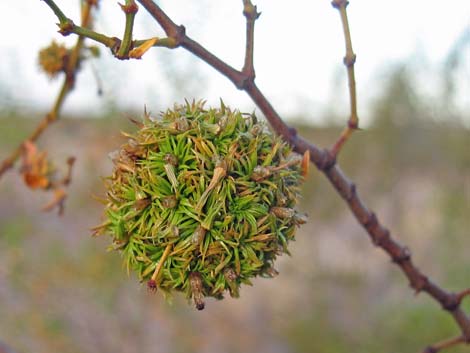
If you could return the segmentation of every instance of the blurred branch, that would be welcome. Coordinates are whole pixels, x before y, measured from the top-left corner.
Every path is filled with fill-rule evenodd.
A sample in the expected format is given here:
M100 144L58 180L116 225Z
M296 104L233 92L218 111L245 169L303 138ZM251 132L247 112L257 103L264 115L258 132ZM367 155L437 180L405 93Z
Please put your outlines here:
M153 0L137 0L148 11L161 26L169 37L173 37L177 46L181 46L195 55L220 72L235 84L237 88L243 90L249 95L266 117L275 131L292 144L297 152L302 153L309 151L311 160L325 175L340 195L345 201L358 221L366 230L374 244L382 248L401 269L410 282L410 286L418 293L424 291L441 304L442 308L451 314L461 330L463 339L459 343L470 342L470 320L461 307L458 295L448 292L433 282L413 264L410 250L392 238L390 231L381 224L375 213L368 209L357 191L355 184L351 182L336 163L335 154L319 148L298 135L295 129L289 128L256 85L254 81L254 76L246 70L238 71L222 61L186 35L184 27L176 25ZM356 97L353 66L355 58L352 48L345 10L347 1L334 1L333 4L338 6L342 17L347 49L345 63L348 68L349 85L351 101L351 116L348 127L351 131L357 127ZM252 49L253 37L252 33L254 20L257 16L247 17L247 53ZM244 14L247 5L252 4L248 1L244 1ZM245 63L249 63L250 59L245 59Z
M332 6L338 10L340 15L343 29L346 49L346 54L343 61L347 69L350 101L350 116L347 125L336 142L331 149L331 154L335 157L337 156L344 144L355 130L359 128L359 121L357 111L357 100L354 65L356 60L356 56L352 48L352 42L346 8L350 2L346 0L332 0Z
M60 111L67 96L74 87L76 73L78 69L80 60L80 55L83 47L84 37L79 36L73 49L69 60L65 70L65 78L55 102L52 108L39 123L36 128L32 133L25 141L35 142L48 127L59 118ZM22 151L24 142L22 142L14 151L11 155L4 160L0 165L0 177L13 166L20 156ZM92 7L97 5L93 1L88 1L83 5L82 12L82 18L81 23L83 27L89 26L92 20L91 11ZM48 0L44 0L47 4L53 8L57 16L61 19L66 18L57 6L53 6L53 2Z
M438 353L438 352L448 348L451 348L457 345L466 343L465 341L465 337L463 336L459 336L457 337L442 341L426 348L425 349L422 353Z
M121 60L125 60L133 58L140 59L143 54L151 47L161 47L174 48L174 41L170 38L153 38L141 40L132 40L133 27L135 18L138 8L134 0L126 0L125 5L120 5L122 10L126 16L124 35L122 40L116 37L110 37L92 30L83 21L81 26L77 25L60 10L53 0L44 0L47 5L51 8L59 20L59 31L63 36L67 36L73 33L77 35L81 38L87 38L97 42L109 48L114 56Z
M464 290L457 294L457 299L460 303L466 296L470 296L470 288L465 290Z

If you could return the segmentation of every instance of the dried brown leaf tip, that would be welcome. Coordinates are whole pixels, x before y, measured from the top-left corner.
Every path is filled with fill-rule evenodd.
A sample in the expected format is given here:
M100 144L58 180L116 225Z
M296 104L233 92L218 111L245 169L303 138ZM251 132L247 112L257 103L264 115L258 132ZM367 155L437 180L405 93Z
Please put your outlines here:
M270 132L254 115L232 110L222 103L220 108L205 108L204 103L192 101L169 109L156 119L146 117L135 133L125 135L130 139L113 155L114 171L105 181L107 196L104 222L95 229L95 235L108 234L114 240L112 248L121 252L128 269L136 272L140 280L146 282L149 289L169 294L174 291L183 292L188 299L192 299L199 310L203 309L205 297L223 298L225 293L238 298L241 284L251 284L250 279L256 276L273 277L273 266L277 256L288 252L288 243L294 239L297 226L305 222L305 216L297 212L296 207L300 186L306 173L305 157L294 154L288 144Z

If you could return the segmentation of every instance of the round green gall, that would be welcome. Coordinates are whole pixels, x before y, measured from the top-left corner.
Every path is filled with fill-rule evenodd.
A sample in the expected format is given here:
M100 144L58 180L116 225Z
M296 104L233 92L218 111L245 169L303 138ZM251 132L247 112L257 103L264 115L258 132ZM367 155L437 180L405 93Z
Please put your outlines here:
M130 139L113 155L114 169L112 175L104 179L107 192L105 212L106 221L95 229L96 234L109 234L113 240L113 248L121 252L128 269L135 271L141 281L146 281L150 290L167 292L180 291L193 300L198 309L204 308L204 297L222 298L225 293L238 298L240 284L251 284L250 279L256 276L271 277L277 273L273 266L276 257L288 251L288 242L294 239L296 227L305 222L305 216L295 209L301 184L308 164L306 158L293 153L290 146L272 133L252 115L233 111L222 103L220 108L206 109L202 102L192 102L169 109L158 119L152 120L147 115L134 135L124 134Z

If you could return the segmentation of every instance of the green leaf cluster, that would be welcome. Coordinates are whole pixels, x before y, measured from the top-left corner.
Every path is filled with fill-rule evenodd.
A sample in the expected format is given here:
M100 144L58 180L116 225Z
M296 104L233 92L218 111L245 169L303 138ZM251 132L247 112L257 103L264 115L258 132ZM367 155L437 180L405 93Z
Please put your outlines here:
M168 293L174 290L184 292L186 297L194 299L199 310L204 306L201 298L209 296L221 299L226 291L237 298L241 283L250 284L250 278L257 276L272 277L276 272L272 266L277 256L288 252L288 242L294 239L296 226L305 222L305 216L298 213L295 209L303 173L302 157L293 153L289 145L273 134L254 115L233 111L222 103L218 109L204 109L204 103L192 101L168 110L155 120L147 115L135 134L124 134L130 139L113 154L114 173L104 181L107 189L105 212L106 221L95 229L96 234L109 234L113 240L112 248L121 251L128 270L135 271L141 281L148 281L149 287Z

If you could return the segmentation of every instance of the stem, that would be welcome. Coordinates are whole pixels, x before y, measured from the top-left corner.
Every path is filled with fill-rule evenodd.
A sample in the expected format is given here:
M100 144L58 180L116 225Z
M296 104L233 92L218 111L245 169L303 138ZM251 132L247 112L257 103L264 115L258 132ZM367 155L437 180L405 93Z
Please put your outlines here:
M43 0L53 11L58 18L60 22L59 26L63 30L60 32L64 35L67 35L71 33L75 33L80 37L85 37L91 39L100 43L110 48L115 47L117 41L116 38L112 38L96 32L88 28L88 19L91 6L89 2L85 3L82 8L82 26L75 25L72 20L67 17L54 2L53 0ZM66 25L66 31L62 28Z
M66 96L69 89L69 85L67 80L64 80L60 91L53 106L49 113L40 121L36 128L31 134L25 141L35 142L49 125L56 120L60 109ZM23 141L14 151L10 156L3 161L0 167L0 178L8 169L12 168L17 159L20 157L22 151Z
M168 37L178 38L181 31L184 31L184 27L180 26L177 26L155 2L151 0L137 0L155 19L160 25L163 29Z
M138 10L137 5L134 0L126 0L126 4L120 6L126 15L126 22L124 34L122 41L115 37L110 37L92 30L83 25L81 26L75 25L72 20L66 17L56 4L51 0L44 0L54 11L60 21L60 32L64 35L68 35L72 33L76 34L81 37L87 38L102 44L111 49L112 53L119 59L141 58L141 55L130 55L131 48L136 48L148 42L153 38L141 40L132 40L133 27L135 16ZM157 39L153 45L155 47L164 47L173 49L181 44L173 37L168 37L166 38L155 38ZM184 30L182 27L178 30ZM83 10L86 11L86 6Z
M43 0L52 10L58 18L61 24L64 24L68 22L69 20L64 14L61 10L55 3L53 0Z
M93 40L102 44L111 49L115 48L118 42L117 38L111 37L109 37L100 33L98 33L88 28L74 25L74 26L71 30L71 32L83 37Z
M210 65L233 82L238 89L242 89L246 78L243 74L221 60L185 34L185 27L177 25L168 17L156 3L151 0L137 0L161 26L169 38L173 38L175 44L175 48L181 46Z
M465 290L464 290L457 294L458 301L461 302L466 296L470 296L470 288L469 288Z
M346 54L343 61L347 69L350 104L350 117L347 126L343 131L331 150L331 153L335 158L342 148L344 144L349 138L355 130L359 129L359 121L357 111L357 98L355 76L354 66L356 59L355 53L353 52L352 43L349 25L346 8L348 4L348 0L332 0L332 6L338 10L340 14L345 42Z
M251 82L244 87L245 91L255 103L262 112L266 117L273 129L280 135L284 137L286 141L295 146L295 141L296 135L293 134L293 130L288 127L277 112L253 81Z
M459 344L465 343L465 339L462 335L457 337L453 338L439 342L433 345L426 348L423 352L424 353L437 353L442 350L445 349L453 347Z
M171 49L177 48L177 44L174 38L169 37L161 38L155 37L157 40L153 46L156 47L165 47ZM140 46L145 43L149 41L151 39L146 39L142 40L137 40L133 41L133 45L131 45L135 48Z
M121 8L124 12L126 17L125 28L123 39L119 49L116 55L119 58L127 58L132 44L132 38L133 28L135 16L138 10L138 8L134 0L126 0L125 5L121 5Z
M185 35L181 40L181 46L190 52L204 61L212 67L228 78L237 88L242 90L248 78L240 72L229 65L211 53L203 47L201 45Z
M254 27L256 19L261 15L257 12L257 8L252 4L250 0L243 0L244 7L243 14L246 18L246 39L245 60L242 72L253 80L254 80L255 76L254 66L253 62L254 50Z
M156 281L159 274L163 265L166 260L166 259L170 253L172 246L172 244L168 244L165 249L159 261L151 278L151 280Z

